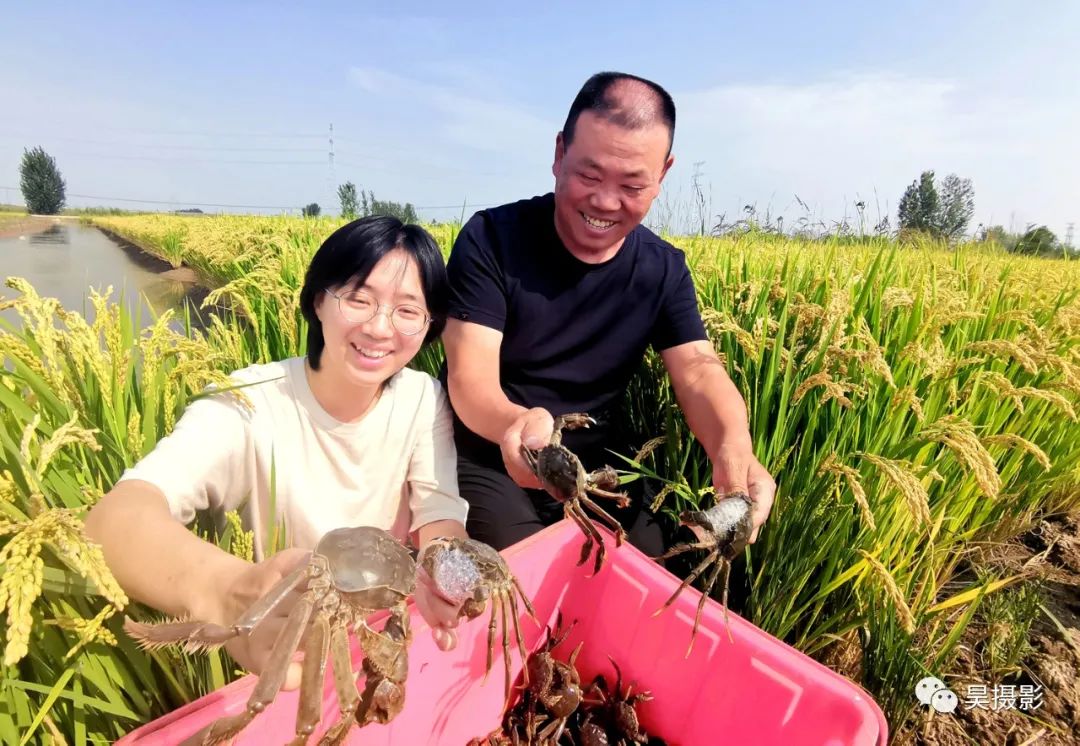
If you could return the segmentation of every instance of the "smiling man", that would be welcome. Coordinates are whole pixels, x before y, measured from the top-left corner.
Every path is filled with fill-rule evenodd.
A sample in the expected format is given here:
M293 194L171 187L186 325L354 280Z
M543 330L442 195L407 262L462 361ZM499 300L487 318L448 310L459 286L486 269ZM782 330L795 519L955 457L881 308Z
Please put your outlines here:
M633 446L617 428L618 412L627 386L650 345L660 353L690 427L711 456L717 493L748 492L754 502L754 539L772 504L776 484L753 455L745 405L707 338L684 254L641 225L671 165L676 110L669 94L655 83L623 73L599 73L588 80L575 99L554 147L554 193L478 212L457 237L448 265L452 301L444 341L448 361L443 373L455 414L460 491L470 504L468 534L501 550L563 517L562 506L544 492L520 454L520 446L541 447L551 437L554 415L585 411L598 421L589 429L565 432L563 441L590 471L611 460L605 449L628 450ZM631 542L653 556L663 550L663 533L638 492L627 509L604 504L628 531Z

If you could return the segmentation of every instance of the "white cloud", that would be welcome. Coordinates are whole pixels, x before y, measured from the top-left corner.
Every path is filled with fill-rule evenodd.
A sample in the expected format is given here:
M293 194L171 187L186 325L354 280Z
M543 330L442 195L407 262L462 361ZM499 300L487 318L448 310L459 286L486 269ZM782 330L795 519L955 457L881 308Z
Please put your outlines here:
M713 211L731 214L747 202L782 213L798 195L828 220L854 214L853 203L861 197L873 205L875 191L895 224L895 206L904 187L924 169L934 169L940 177L952 172L972 179L977 199L974 222L1013 222L1018 229L1030 221L1046 222L1060 234L1068 222L1080 216L1080 189L1065 163L1080 164L1080 147L1070 131L1080 111L1080 101L1064 96L1049 104L1029 101L1018 95L965 89L958 81L882 73L845 76L802 85L735 85L675 94L679 112L675 151L682 171L677 178L688 182L694 161L704 161L705 179L713 185Z
M390 72L372 67L352 67L349 72L349 78L353 83L366 92L377 94L389 94L395 92L406 92L416 86L412 81Z
M435 84L403 77L380 69L368 67L353 67L349 73L350 79L362 89L370 93L409 101L418 107L429 106L437 115L430 120L435 135L451 143L484 152L512 156L523 154L526 162L535 162L538 147L547 159L551 156L558 125L532 113L522 106L511 102L478 97L469 88L448 84ZM456 78L465 76L463 69L458 65L453 71Z

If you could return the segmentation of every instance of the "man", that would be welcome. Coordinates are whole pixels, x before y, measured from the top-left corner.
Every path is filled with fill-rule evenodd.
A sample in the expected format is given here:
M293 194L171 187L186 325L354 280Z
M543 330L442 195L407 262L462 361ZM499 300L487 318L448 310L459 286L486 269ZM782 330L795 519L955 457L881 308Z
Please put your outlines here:
M717 494L746 491L754 501L754 538L770 510L775 490L773 479L753 455L745 404L708 341L684 254L641 225L671 165L676 107L668 93L653 82L621 73L599 73L588 80L575 99L554 147L554 193L476 213L459 234L447 265L452 290L449 320L443 337L448 361L443 373L455 414L460 492L469 502L468 534L501 550L563 517L562 507L543 491L520 453L520 447L541 448L552 435L554 414L585 411L599 422L593 428L565 432L563 441L590 471L612 460L604 449L630 449L613 427L625 389L650 345L659 352L691 429L710 455ZM609 510L627 530L631 542L652 556L663 552L663 533L639 494L629 508Z

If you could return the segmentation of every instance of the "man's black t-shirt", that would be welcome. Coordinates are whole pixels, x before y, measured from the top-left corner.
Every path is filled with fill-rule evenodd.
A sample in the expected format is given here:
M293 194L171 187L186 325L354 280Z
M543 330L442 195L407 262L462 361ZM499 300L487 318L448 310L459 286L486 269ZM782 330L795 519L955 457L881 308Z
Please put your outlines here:
M650 344L656 351L707 338L684 254L642 226L635 227L614 257L600 265L581 262L565 248L554 227L554 195L549 194L475 213L457 237L447 266L451 290L450 317L482 325L501 331L500 370L502 388L511 402L528 407L542 407L554 414L585 411L597 419L600 425L587 431L565 432L564 443L574 450L610 445L601 441L612 435L606 426ZM455 430L458 450L467 457L501 464L497 446L473 434L457 420Z

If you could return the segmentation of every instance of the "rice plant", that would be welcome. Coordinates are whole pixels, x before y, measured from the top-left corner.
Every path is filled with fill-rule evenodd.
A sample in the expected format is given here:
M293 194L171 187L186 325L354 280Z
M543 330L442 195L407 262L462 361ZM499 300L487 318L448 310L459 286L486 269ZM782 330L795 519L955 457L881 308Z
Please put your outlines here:
M1080 508L1080 453L1074 436L1080 395L1080 264L1003 255L974 244L949 252L927 242L903 245L884 239L807 241L752 233L724 238L673 238L689 258L711 341L747 402L757 456L777 479L779 490L771 519L745 557L746 599L740 611L752 622L819 659L843 648L859 662L849 672L881 703L896 731L911 712L913 683L926 674L946 676L962 634L994 592L1028 579L979 570L973 548L1015 536L1040 515ZM297 303L304 270L314 250L342 220L237 217L99 216L94 221L174 263L194 268L213 287L209 302L218 309L204 332L171 333L160 319L141 335L132 310L92 297L97 316L93 326L15 281L23 325L0 332L0 352L8 367L0 376L0 510L0 554L5 572L0 601L7 614L7 679L0 700L0 723L35 738L54 731L72 740L108 739L230 680L235 673L223 655L197 659L139 652L119 631L119 609L127 603L79 532L83 511L172 426L190 396L239 366L303 354L306 331ZM712 500L711 465L686 425L658 355L650 352L628 391L622 413L640 448L622 455L627 479L651 476L663 485L653 503L672 527L679 510ZM1012 638L994 647L994 668L1013 666L1018 649ZM413 361L413 366L436 374L443 360L437 344ZM243 554L243 533L235 521L214 540ZM447 254L457 226L432 229Z
M211 383L225 383L226 377L217 365L219 356L203 339L171 331L169 314L156 319L140 336L137 315L95 293L89 298L97 314L93 323L40 296L26 283L12 277L7 284L19 294L2 305L15 308L22 320L21 328L0 327L0 352L6 363L0 374L0 567L0 610L5 613L4 684L0 696L0 733L21 734L23 744L61 733L68 742L111 741L140 724L226 683L234 676L225 655L192 658L165 651L143 653L121 632L122 612L141 619L145 612L129 603L104 563L100 550L83 538L82 519L90 506L172 427L190 395ZM229 549L234 533L220 538Z
M1075 438L1080 332L1076 265L1064 265L1053 279L1031 262L899 247L882 240L859 249L752 235L735 239L681 241L692 259L700 300L714 344L747 402L757 455L776 477L780 490L768 526L746 557L751 591L743 614L761 627L814 656L854 634L860 640L863 680L895 723L904 719L913 705L906 694L920 677L947 667L978 599L1017 578L975 578L967 560L976 544L1014 537L1038 513L1080 507L1080 453ZM643 439L661 434L665 441L636 463L638 472L656 473L668 480L669 515L708 497L711 477L706 456L694 441L653 359L632 388L630 405Z

